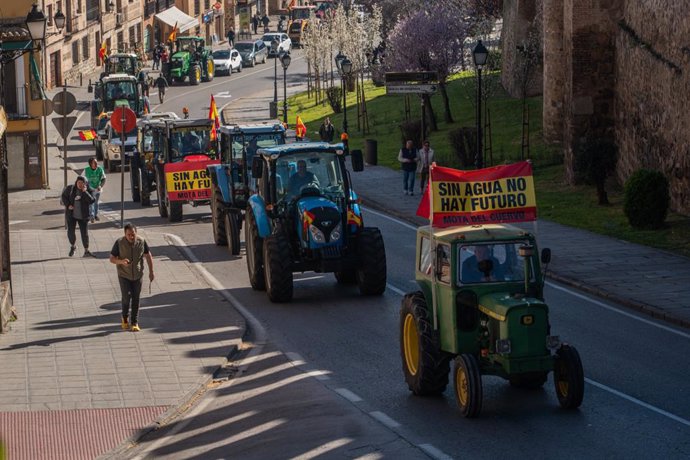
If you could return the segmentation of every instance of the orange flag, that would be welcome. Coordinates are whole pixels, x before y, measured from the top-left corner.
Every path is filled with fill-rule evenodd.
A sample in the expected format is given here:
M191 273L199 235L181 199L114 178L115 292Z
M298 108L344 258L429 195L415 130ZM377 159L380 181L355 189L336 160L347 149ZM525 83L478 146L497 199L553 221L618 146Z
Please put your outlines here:
M176 36L178 31L178 23L176 22L174 27L169 35L168 40L172 42L173 42L176 40Z
M215 121L214 122L211 133L211 139L216 141L217 137L217 131L220 127L220 119L219 114L215 100L213 95L211 95L211 101L210 105L208 118Z
M296 125L295 130L297 139L298 138L303 138L305 137L307 132L307 128L306 127L302 121L300 116L298 115L297 114L296 121Z

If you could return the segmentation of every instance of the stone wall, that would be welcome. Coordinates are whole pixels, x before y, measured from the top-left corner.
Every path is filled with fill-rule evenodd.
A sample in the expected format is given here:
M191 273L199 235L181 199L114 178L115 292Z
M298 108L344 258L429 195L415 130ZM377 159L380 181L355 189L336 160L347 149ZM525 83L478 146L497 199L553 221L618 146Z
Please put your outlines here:
M513 97L521 97L524 89L528 96L534 96L542 93L542 68L540 64L535 66L525 61L524 57L518 52L518 46L523 46L532 42L537 49L541 49L541 20L542 0L504 0L503 5L503 24L501 49L502 75L502 84L506 91Z
M670 2L663 0L636 0L627 2L623 18L617 25L617 32L615 41L617 80L615 95L616 137L621 152L616 173L622 183L638 168L649 168L663 172L669 180L671 189L671 205L673 209L686 215L690 214L690 118L688 114L688 102L690 98L690 23L687 19L687 13L690 9L690 1L686 0Z

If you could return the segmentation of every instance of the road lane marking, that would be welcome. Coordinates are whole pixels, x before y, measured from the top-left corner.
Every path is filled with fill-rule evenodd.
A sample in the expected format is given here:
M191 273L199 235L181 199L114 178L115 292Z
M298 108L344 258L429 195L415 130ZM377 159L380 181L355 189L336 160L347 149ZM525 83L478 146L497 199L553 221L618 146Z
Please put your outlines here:
M386 284L387 289L388 289L399 295L403 297L406 295L406 292L399 289L389 283Z
M368 413L375 419L390 429L394 429L400 427L400 423L399 423L382 412L378 411L373 411Z
M353 403L362 401L362 398L357 395L349 390L344 388L339 388L334 390L335 392L339 394L347 400Z
M328 442L317 447L307 452L302 453L295 457L293 457L289 460L305 460L317 458L322 456L328 452L342 447L353 442L353 439L349 438L341 438L336 440Z
M640 406L647 408L647 409L683 424L690 427L690 420L685 419L676 415L654 406L607 386L585 377L586 382L596 387L613 394Z
M286 352L285 355L290 361L294 366L300 366L305 364L306 363L304 359L298 353L292 352Z

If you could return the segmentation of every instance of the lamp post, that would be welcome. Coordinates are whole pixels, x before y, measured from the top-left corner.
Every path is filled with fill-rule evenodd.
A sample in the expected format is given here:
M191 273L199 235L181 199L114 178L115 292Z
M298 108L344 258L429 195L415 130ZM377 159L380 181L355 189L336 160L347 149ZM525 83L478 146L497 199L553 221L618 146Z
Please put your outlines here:
M473 59L475 65L477 69L477 111L476 115L477 131L477 149L475 159L475 164L478 170L479 169L483 168L483 148L482 143L483 139L482 135L481 114L481 72L482 68L486 63L488 56L488 51L479 39L477 44L472 51Z
M286 76L287 70L291 62L291 58L289 52L284 52L280 58L284 73L283 78L283 85L284 93L283 98L284 96L283 107L284 122L287 126L288 120L287 110L288 108L287 104L286 87Z
M347 89L346 87L348 78L352 70L352 62L343 54L339 52L335 58L336 66L341 77L341 84L343 96L343 126L342 130L344 134L348 134L347 107Z
M278 52L279 42L275 37L271 42L271 51L274 56L274 97L273 101L275 106L277 107L277 68Z

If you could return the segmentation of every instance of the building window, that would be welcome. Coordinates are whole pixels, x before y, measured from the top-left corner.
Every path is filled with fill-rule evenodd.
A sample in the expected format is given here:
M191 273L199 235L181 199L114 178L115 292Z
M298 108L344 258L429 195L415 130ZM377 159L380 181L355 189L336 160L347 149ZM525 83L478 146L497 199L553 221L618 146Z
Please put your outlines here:
M72 60L74 65L78 65L80 63L79 52L79 42L75 40L72 44Z
M122 31L121 31L117 33L117 41L118 51L120 51L124 50L124 35Z
M129 29L129 45L132 50L136 47L137 39L136 34L136 30L135 26L130 26Z
M204 5L205 11L209 10L210 8L210 0L204 0Z
M53 24L53 6L51 5L47 5L47 26L52 26Z
M90 56L89 39L88 35L87 35L82 38L82 54L83 60L87 60Z
M197 16L200 14L200 0L194 0L194 15Z
M76 10L77 14L81 14L82 12L82 0L76 0Z

